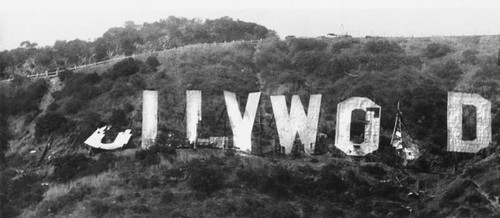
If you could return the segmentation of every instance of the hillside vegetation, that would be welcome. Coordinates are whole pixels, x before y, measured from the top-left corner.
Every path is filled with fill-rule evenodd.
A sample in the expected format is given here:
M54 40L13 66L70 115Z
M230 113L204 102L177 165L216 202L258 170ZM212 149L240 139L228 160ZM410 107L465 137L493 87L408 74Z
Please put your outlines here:
M92 44L96 44L117 32L136 32L143 42L133 41L135 56L105 65L87 68L76 71L64 70L55 79L32 81L16 74L10 84L1 86L0 125L0 152L6 156L0 178L0 210L2 217L65 217L71 215L81 217L130 217L139 216L162 217L354 217L492 216L499 214L498 197L498 148L500 117L498 92L500 79L499 36L438 37L428 38L295 38L279 39L273 32L259 25L224 18L204 22L171 17L164 21L138 26L128 23L126 27L111 29ZM254 155L248 156L228 150L183 150L174 148L185 143L185 90L201 90L203 99L202 123L199 127L199 137L232 136L226 113L222 90L235 92L239 98L240 108L244 108L248 92L262 92L258 115L254 125L252 143ZM494 143L477 154L455 154L446 152L446 124L447 90L478 93L492 102ZM286 95L288 103L294 94L300 96L305 108L311 94L323 94L319 130L328 137L318 143L315 156L308 157L299 152L291 156L276 154L273 145L279 143L269 95ZM334 147L336 107L338 103L355 96L369 98L381 106L381 139L378 151L363 158L349 158ZM408 127L421 149L421 157L404 168L390 143L398 101ZM142 103L142 90L157 90L159 94L159 134L157 146L149 150L140 150ZM99 125L110 124L114 127L104 140L112 140L120 130L131 128L133 136L126 149L89 156L89 148L82 143ZM129 54L125 40L110 53ZM1 70L10 74L26 68L10 65ZM251 39L264 39L258 42L206 43ZM162 50L155 53L140 53L153 50ZM36 63L32 69L43 66ZM30 48L40 52L44 49Z

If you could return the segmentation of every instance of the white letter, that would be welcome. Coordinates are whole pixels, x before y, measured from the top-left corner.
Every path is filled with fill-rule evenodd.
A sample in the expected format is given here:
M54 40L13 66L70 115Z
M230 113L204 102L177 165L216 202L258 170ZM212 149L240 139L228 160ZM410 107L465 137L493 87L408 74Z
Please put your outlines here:
M202 104L201 91L197 90L187 90L186 93L186 132L189 143L195 143L197 138L197 131L198 123L202 118L201 114L202 110L201 111Z
M142 141L141 148L146 149L153 145L156 139L157 135L157 130L158 118L157 114L158 110L158 91L151 91L143 90L143 100L142 123Z
M297 95L292 96L291 109L289 115L284 95L275 96L271 96L271 100L273 111L275 115L276 125L279 136L280 145L285 147L285 153L287 154L291 153L296 134L298 133L302 143L304 145L304 149L307 154L312 154L314 151L316 140L317 130L321 105L321 99L322 95L310 95L307 117L299 96Z
M460 152L475 153L482 148L487 147L492 140L491 117L491 102L477 94L473 94L453 92L448 92L448 107L447 118L448 138L447 151L456 152ZM462 109L464 105L471 105L476 107L476 139L469 141L462 140L462 125L463 113Z
M117 136L113 142L111 143L106 143L106 144L101 142L105 135L105 132L111 128L109 126L105 126L97 129L84 143L92 147L102 149L108 150L112 150L123 147L126 143L127 144L131 136L130 132L132 130L128 129L123 132L119 132Z
M233 144L241 150L246 151L251 151L252 146L251 141L251 135L255 117L260 97L261 92L249 93L245 111L242 117L236 97L235 93L224 91L224 94L227 111L231 126L233 134Z
M380 122L381 110L380 106L379 106L367 98L361 97L353 97L342 102L337 105L336 135L335 144L342 151L349 155L356 156L363 156L372 152L378 149L379 141ZM362 108L366 113L365 120L366 122L364 134L364 142L360 144L355 144L350 140L351 136L351 115L353 110Z

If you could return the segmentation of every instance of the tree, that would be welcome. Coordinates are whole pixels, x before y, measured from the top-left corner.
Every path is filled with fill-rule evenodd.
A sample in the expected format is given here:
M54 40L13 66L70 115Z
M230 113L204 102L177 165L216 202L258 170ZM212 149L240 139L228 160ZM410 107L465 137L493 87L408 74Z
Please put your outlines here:
M111 52L111 45L106 39L102 38L98 38L93 44L93 53L95 61L101 61L109 59L109 54L107 53Z
M23 48L23 47L29 49L34 49L38 44L35 42L31 43L30 41L24 41L20 43L20 47Z
M34 59L36 64L39 65L46 67L48 67L52 64L54 64L55 58L55 53L53 49L49 47L46 47L42 49L35 55L35 59Z
M448 53L451 52L451 48L448 45L440 43L432 43L428 45L427 46L424 51L424 55L428 58L436 58L444 56Z
M8 51L2 51L4 52L0 52L0 73L3 74L3 71L13 63L13 59L11 55Z
M9 132L8 123L5 116L4 115L0 115L0 165L6 163L6 161L4 155L7 150L8 150L9 146L9 140L10 136Z
M53 47L56 51L57 59L62 59L65 65L77 65L89 58L91 54L90 43L84 41L82 40L77 39L66 42L67 41L59 41L61 40L56 41Z

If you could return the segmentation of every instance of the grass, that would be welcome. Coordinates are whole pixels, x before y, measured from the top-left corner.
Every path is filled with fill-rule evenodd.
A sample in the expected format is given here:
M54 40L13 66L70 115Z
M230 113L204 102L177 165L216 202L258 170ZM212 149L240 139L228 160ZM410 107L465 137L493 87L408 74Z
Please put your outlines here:
M44 195L44 200L50 201L52 200L56 200L62 196L66 195L72 189L78 187L85 186L98 189L98 188L102 188L110 186L114 182L118 182L120 179L116 172L108 171L98 175L92 176L88 176L63 184L57 184L52 186L48 189Z

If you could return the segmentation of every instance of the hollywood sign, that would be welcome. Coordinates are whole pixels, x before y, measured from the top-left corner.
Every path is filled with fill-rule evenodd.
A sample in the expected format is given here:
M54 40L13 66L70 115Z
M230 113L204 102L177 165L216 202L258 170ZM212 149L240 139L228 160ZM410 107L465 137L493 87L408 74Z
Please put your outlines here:
M475 153L490 144L492 140L491 119L491 103L479 95L466 93L448 92L448 100L447 125L448 131L447 150L453 152L460 152ZM353 97L341 102L337 106L335 146L347 154L354 156L362 156L370 153L378 149L380 128L381 107L366 97ZM289 111L283 94L270 97L280 144L284 148L287 155L291 153L296 134L298 134L307 154L313 154L316 142L322 94L310 95L307 114L298 95L293 95ZM235 93L224 91L224 99L233 135L233 145L241 150L251 152L252 150L251 134L261 94L260 92L249 93L246 104L245 111L241 114ZM143 114L141 148L148 148L153 144L157 136L158 112L158 91L143 91ZM197 141L197 127L202 118L202 93L198 90L186 90L186 137L191 144ZM476 138L472 140L463 140L462 126L463 112L463 106L472 106L476 108ZM360 145L351 141L351 115L354 110L364 110L366 123L364 130L364 140ZM116 144L103 145L98 141L92 142L95 146L85 142L94 147L116 147ZM99 135L97 139L103 138Z

